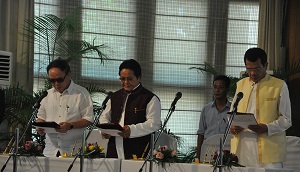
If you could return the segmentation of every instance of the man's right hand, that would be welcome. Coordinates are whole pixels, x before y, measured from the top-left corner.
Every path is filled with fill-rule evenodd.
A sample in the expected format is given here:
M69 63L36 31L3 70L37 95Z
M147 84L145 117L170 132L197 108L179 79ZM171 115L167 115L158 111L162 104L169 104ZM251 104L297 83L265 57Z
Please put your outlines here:
M36 127L36 131L38 132L40 136L45 136L45 132L43 128L40 128ZM37 122L44 122L46 121L38 118L36 121Z
M43 128L36 128L36 130L39 134L41 136L45 136L45 133Z
M243 131L245 129L243 127L237 126L231 126L230 128L230 132L234 135L236 135Z

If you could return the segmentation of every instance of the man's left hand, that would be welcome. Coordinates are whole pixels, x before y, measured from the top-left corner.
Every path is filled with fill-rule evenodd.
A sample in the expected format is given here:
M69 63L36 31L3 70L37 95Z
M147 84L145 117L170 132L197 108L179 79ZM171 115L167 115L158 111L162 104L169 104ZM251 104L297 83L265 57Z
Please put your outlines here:
M248 128L258 134L263 134L268 132L268 128L267 125L263 124L259 124L257 125L249 125Z
M129 126L127 125L126 125L122 128L124 129L123 132L118 133L121 137L125 138L129 138L130 136L131 131Z
M58 129L56 129L56 131L62 133L66 133L70 128L71 124L66 122L61 122L60 124L59 122L60 128Z

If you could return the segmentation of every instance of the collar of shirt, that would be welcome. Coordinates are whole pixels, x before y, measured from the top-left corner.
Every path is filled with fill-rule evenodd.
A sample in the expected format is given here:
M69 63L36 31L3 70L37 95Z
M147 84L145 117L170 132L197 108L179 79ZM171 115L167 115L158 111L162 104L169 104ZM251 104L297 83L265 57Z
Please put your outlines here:
M252 86L261 82L263 82L269 80L271 76L268 74L266 74L264 78L263 78L259 81L256 83L251 80L249 76L248 78L249 80L252 84Z
M139 83L134 89L133 87L133 90L129 91L131 92L128 92L124 90L125 93L128 94L133 94L139 91L140 89L136 89L140 87L141 88L140 85L141 87L141 83Z
M75 84L71 79L71 82L68 88L65 90L64 91L62 94L66 94L67 93L71 94L72 93L74 89ZM52 93L58 92L53 86L52 91Z
M230 107L229 108L231 107L231 102L227 101L229 100L227 99L226 107ZM211 107L216 107L215 102L215 100L214 100L211 105Z

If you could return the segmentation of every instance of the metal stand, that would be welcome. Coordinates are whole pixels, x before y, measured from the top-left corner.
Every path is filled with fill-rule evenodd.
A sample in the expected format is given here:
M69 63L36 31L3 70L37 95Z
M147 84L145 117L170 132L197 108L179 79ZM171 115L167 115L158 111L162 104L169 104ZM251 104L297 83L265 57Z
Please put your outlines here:
M161 129L158 134L153 143L153 145L151 142L152 148L151 150L151 146L149 152L146 157L143 164L139 171L140 172L142 172L143 169L146 163L146 162L150 160L150 167L149 172L153 172L150 170L152 170L151 163L153 163L152 159L153 155L152 155L154 147L162 133L168 121L172 114L175 110L175 103L174 105L172 104L171 108L170 108L163 125L161 128ZM153 137L155 136L151 136L151 138Z
M33 112L31 117L26 125L26 126L20 138L19 137L19 128L16 129L16 130L18 129L18 137L15 136L16 140L14 141L15 145L14 143L14 149L13 147L12 152L16 152L15 151L18 147L16 147L17 144L17 146L21 143L20 142L26 134L26 132L34 119L36 118L36 115L38 111L38 109L35 105L34 108L35 109L34 112ZM10 153L10 155L3 166L2 167L1 172L3 172L6 167L6 166L9 161L11 157L14 153Z
M82 144L80 154L80 172L83 172L84 158L84 148L86 144L86 131L83 132Z
M86 141L90 135L92 131L96 126L99 120L100 116L106 107L106 103L104 104L103 102L103 104L100 108L96 110L96 114L93 124L86 128L89 130L87 136L85 130L84 132L84 136L82 140L83 143L84 140L84 144L82 143L82 146L76 154L75 157L69 167L67 171L70 172L75 162L79 155L80 157L80 164L82 164L83 164L83 160L82 160L84 157L84 146ZM80 169L82 166L80 165Z
M153 133L152 132L151 137L150 152L149 153L150 155L148 156L153 157L153 153L154 147L155 146L154 143L155 133ZM151 157L150 163L149 172L152 172L153 170L153 161Z
M214 164L214 167L213 172L215 172L217 167L219 168L219 172L222 172L223 160L223 149L225 145L230 129L230 127L234 118L234 117L237 112L237 108L235 106L230 116L229 121L224 134L223 138L224 139L220 138L220 153L219 153L217 158Z
M13 160L13 172L17 172L17 157L19 141L19 128L16 128L15 132L15 136L16 140L13 153L12 152Z
M15 138L16 138L14 146L11 152L10 153L8 158L3 166L1 170L1 172L3 172L6 167L7 163L8 163L11 157L13 157L13 172L17 172L17 158L19 138L19 128L16 128L15 131Z

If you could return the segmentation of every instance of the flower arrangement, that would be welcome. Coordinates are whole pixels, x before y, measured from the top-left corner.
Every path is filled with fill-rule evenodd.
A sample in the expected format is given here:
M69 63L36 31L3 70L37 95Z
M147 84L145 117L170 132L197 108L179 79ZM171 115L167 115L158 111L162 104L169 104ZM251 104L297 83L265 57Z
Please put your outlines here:
M162 146L160 147L159 145L158 149L153 151L153 159L158 165L162 165L162 167L165 167L165 163L173 163L177 161L177 154L176 150L167 149L169 148L166 146Z
M228 167L231 168L232 166L239 167L245 167L242 165L238 164L238 157L234 154L232 153L228 150L223 150L223 165ZM219 151L216 151L213 157L213 165L217 159L218 155L219 155Z
M104 149L104 147L103 146L99 146L97 143L97 142L95 143L88 143L88 145L84 147L84 153L87 158L104 158L105 156L106 155L102 152Z
M43 152L44 146L41 144L37 142L31 141L26 141L24 146L20 146L18 150L18 152L21 154L19 155L35 156L43 156Z

